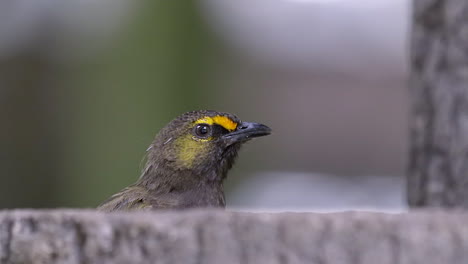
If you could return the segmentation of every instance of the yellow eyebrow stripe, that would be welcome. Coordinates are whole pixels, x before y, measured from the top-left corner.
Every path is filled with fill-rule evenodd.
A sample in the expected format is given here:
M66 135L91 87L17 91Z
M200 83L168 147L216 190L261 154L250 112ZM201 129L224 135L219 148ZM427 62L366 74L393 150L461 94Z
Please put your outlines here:
M233 121L229 118L225 116L221 116L220 115L212 117L206 116L196 121L195 120L195 124L205 123L211 125L215 124L219 125L223 127L229 131L232 131L236 129L237 127L237 123Z

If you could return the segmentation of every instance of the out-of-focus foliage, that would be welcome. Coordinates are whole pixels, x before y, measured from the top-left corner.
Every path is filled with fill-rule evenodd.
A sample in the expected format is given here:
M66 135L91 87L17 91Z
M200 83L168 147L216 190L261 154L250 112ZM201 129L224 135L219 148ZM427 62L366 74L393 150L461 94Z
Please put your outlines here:
M8 134L14 135L23 130L34 131L30 136L51 135L48 127L52 127L53 138L44 143L44 138L32 138L33 142L42 141L42 146L21 147L26 138L3 138L9 149L18 150L22 154L10 159L2 159L6 166L15 162L17 169L6 170L1 176L0 207L73 206L92 206L112 193L134 181L139 175L139 164L145 150L158 130L169 120L182 112L203 107L210 94L210 89L203 79L212 48L193 1L144 1L136 4L121 12L121 16L127 16L113 34L101 32L110 36L96 47L90 44L95 39L77 38L57 43L56 39L64 38L61 25L45 24L34 33L56 46L33 41L11 58L3 59L2 64L5 69L19 63L18 67L32 71L15 72L17 79L30 79L29 83L16 81L10 83L20 87L3 87L8 91L23 90L17 101L31 100L29 105L40 100L39 105L24 110L25 114L20 111L21 105L12 105L10 115L4 117L10 120L21 119L16 123L9 121ZM37 124L24 127L19 124L31 124L32 113L44 113L41 108L52 106L53 118L37 118ZM80 28L90 17L85 13L68 23L77 23L67 29ZM73 10L65 9L55 11L64 17ZM41 99L41 95L51 91L55 94ZM6 158L16 151L4 152ZM58 8L62 5L50 5L50 9ZM59 49L64 54L57 59ZM37 68L23 67L36 64ZM16 100L11 95L7 101ZM0 80L5 82L7 73ZM102 23L112 23L103 19ZM29 8L38 8L31 4ZM72 35L68 31L65 37ZM43 20L48 19L45 14Z
M89 206L134 181L139 175L139 165L145 150L158 130L169 120L182 112L202 107L203 98L210 94L210 89L203 81L203 75L210 56L210 44L192 1L147 1L139 5L138 12L124 32L116 38L105 53L99 54L100 58L78 66L79 75L74 83L75 90L79 97L75 101L76 105L77 123L73 129L73 138L77 139L69 148L72 159L65 169L71 177L63 180L64 192L60 194L67 199L66 204L81 206ZM85 165L77 168L77 164ZM87 157L83 164L83 157Z

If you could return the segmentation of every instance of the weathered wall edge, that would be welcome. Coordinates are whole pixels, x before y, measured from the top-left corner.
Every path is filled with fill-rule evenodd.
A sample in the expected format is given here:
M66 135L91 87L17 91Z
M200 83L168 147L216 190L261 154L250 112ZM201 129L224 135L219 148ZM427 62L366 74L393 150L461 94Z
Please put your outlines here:
M0 263L217 263L383 263L468 263L468 211L418 211L402 214L392 214L357 212L323 214L309 213L247 213L212 210L198 210L144 213L119 213L105 214L90 210L0 210Z

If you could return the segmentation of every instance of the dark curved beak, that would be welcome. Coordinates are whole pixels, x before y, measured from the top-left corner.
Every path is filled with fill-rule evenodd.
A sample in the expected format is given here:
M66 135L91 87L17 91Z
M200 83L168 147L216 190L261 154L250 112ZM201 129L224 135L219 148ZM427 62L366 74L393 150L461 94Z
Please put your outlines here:
M251 139L252 138L264 136L271 134L271 130L268 126L258 123L248 122L244 122L238 126L236 130L225 135L224 136L225 139L229 141L230 144L237 142L244 142Z

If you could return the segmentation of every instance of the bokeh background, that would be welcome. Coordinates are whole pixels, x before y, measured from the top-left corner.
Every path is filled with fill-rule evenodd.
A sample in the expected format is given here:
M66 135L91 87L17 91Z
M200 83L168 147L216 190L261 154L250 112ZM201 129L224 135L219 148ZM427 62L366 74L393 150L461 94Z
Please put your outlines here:
M17 0L0 2L0 208L29 207L94 207L113 193L134 182L139 176L141 158L157 131L176 116L188 110L211 109L236 113L242 120L262 122L273 128L274 134L245 145L226 183L228 207L233 210L266 211L327 211L356 209L365 210L400 211L406 209L404 193L407 141L408 97L406 84L408 76L407 52L410 17L410 0L283 0L271 1L253 0L143 1L103 0L99 1Z

